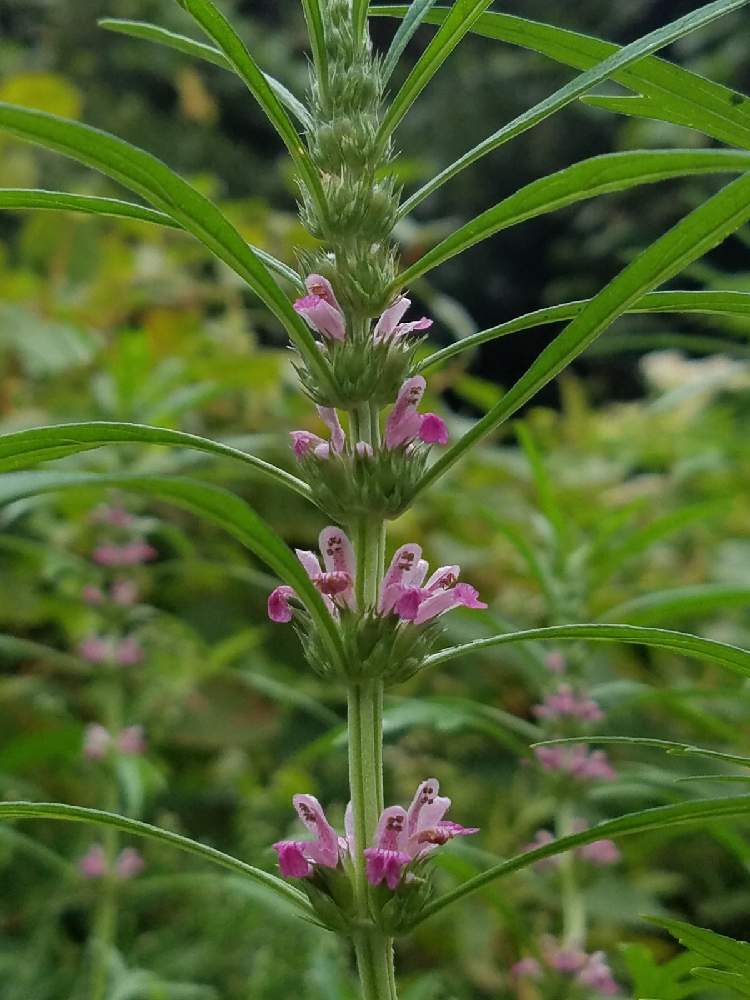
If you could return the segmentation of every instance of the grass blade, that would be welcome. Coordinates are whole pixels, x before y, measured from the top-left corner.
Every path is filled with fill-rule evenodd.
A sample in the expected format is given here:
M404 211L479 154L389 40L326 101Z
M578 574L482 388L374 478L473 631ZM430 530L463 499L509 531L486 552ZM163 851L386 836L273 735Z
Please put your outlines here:
M567 58L560 56L561 61L591 67L560 89L498 130L424 185L403 204L400 214L406 215L437 189L476 160L533 127L585 94L603 80L610 78L621 81L621 73L637 62L639 71L646 62L645 57L721 17L744 6L749 0L716 0L622 48L554 27L494 13L486 14L476 22L475 29L492 37L505 37L509 33L514 44L523 44L519 36L541 37L549 50L568 52ZM675 73L656 73L660 82L666 76L668 86L691 107L697 121L708 101L717 102L715 91L708 80L705 89L694 84L702 79L692 74L680 75L680 69L674 66ZM728 99L722 106L722 112L712 111L723 123L730 122L729 132L722 130L724 140L750 149L750 122L733 112L733 103ZM408 7L374 7L370 12L402 17ZM446 11L433 9L425 19L433 23L445 23L449 15ZM644 93L639 76L634 73L638 93ZM508 26L512 29L504 34L502 26ZM537 48L533 40L529 47ZM647 64L650 71L654 61Z
M270 567L283 581L294 588L328 647L332 662L341 663L342 650L339 632L321 597L300 563L283 541L271 528L246 502L227 490L184 478L149 475L43 472L9 472L0 479L0 506L22 498L69 489L112 487L153 495L206 519L227 531Z
M606 838L614 839L631 834L668 828L674 826L747 816L750 812L750 795L728 797L694 801L657 807L628 814L617 819L599 823L583 832L554 840L544 846L528 851L497 864L429 903L420 915L420 922L434 915L449 905L476 892L498 879L533 865L546 858L556 856L574 848Z
M61 153L106 174L143 197L155 207L165 212L241 276L284 326L308 365L326 385L331 385L329 368L307 326L294 311L288 299L255 253L217 207L156 157L110 134L74 121L0 102L0 128L22 139Z
M310 500L311 492L306 483L274 465L238 449L199 436L170 429L120 422L84 422L33 428L0 436L0 472L11 471L114 444L136 443L183 447L236 460L249 465L278 483Z
M420 491L447 471L476 443L496 429L578 356L620 316L648 292L676 275L689 264L711 250L750 219L750 175L746 174L730 184L684 218L640 255L601 291L542 353L506 395L425 473L415 492Z
M191 15L214 42L246 85L283 141L297 169L321 215L325 217L325 198L320 177L299 135L280 102L234 28L210 0L178 0L179 4Z
M103 29L159 44L207 62L226 70L233 71L234 67L219 49L157 25L147 22L113 18L100 18L97 23ZM265 72L263 76L271 89L282 103L290 110L305 128L310 126L311 120L306 108L284 85Z
M383 65L383 78L386 82L393 73L404 50L436 0L413 0L409 7L394 37L386 55Z
M520 642L546 640L582 640L620 642L631 644L640 644L672 651L687 657L714 663L723 666L742 676L750 677L750 651L725 643L675 631L629 625L599 624L586 623L536 628L502 634L476 640L440 651L427 657L423 663L424 668L437 666L456 658L486 649Z
M59 803L6 802L0 804L0 820L39 819L89 823L116 829L129 834L157 841L198 856L220 866L231 870L262 885L307 915L311 915L312 911L306 895L276 876L248 864L232 856L184 836L134 819L103 811Z
M380 128L380 138L384 144L395 130L421 92L453 50L493 0L456 0L444 22L430 44L421 56L387 110Z
M663 750L670 756L695 757L720 761L750 768L750 758L725 753L687 744L651 738L611 736L586 735L586 742L598 744L633 745ZM549 740L541 742L535 745L555 745L580 743L580 738Z
M17 210L33 209L74 211L86 214L124 218L161 225L170 228L183 229L181 225L165 213L143 206L118 199L35 189L0 189L0 209ZM292 283L296 290L304 290L304 285L298 274L287 265L262 249L250 244L251 249L269 269Z
M750 169L750 153L730 150L652 150L606 154L587 159L526 185L457 230L425 254L394 281L391 291L395 291L467 249L509 227L558 209L601 195L625 190L637 186L685 176L727 171L744 172Z
M731 291L674 291L649 293L627 310L627 314L667 313L732 316L744 319L750 318L750 293ZM420 361L414 371L421 372L435 368L467 350L472 350L490 341L524 330L575 318L591 300L578 300L536 310L467 337L435 352Z

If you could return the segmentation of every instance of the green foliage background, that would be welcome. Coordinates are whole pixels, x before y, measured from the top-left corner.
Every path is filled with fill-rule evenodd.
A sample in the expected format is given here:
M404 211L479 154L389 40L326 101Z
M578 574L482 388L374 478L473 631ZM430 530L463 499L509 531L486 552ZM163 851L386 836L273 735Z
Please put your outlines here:
M654 317L626 320L517 423L480 450L393 527L393 544L416 539L434 564L458 562L491 605L486 615L450 618L450 639L468 641L510 623L516 628L600 619L677 628L747 647L750 641L749 327L736 320L695 323ZM234 277L181 235L131 223L42 213L0 218L0 429L83 419L135 420L219 437L292 468L286 431L316 424L298 391L283 335ZM148 729L151 753L122 780L133 812L271 869L270 843L291 831L290 795L309 789L341 820L346 783L341 694L306 671L293 633L265 621L265 597L274 582L223 534L171 509L139 500L132 504L150 517L159 559L145 574L150 610L138 627L149 656L132 679L132 710ZM84 119L154 151L219 199L246 238L294 265L293 249L307 240L296 219L293 183L274 137L233 77L158 48L99 31L96 16L144 17L190 33L186 19L169 0L6 1L0 15L0 98ZM98 717L96 674L16 641L72 652L91 622L79 597L92 538L87 515L97 495L21 501L2 512L0 595L0 791L3 796L102 805L102 773L80 759L83 726ZM554 809L554 792L525 759L536 732L531 711L544 678L543 646L489 650L413 680L389 700L386 761L390 799L402 802L425 774L438 774L457 819L483 827L477 842L444 852L439 879L447 886L526 844ZM332 936L301 923L244 884L158 846L144 847L148 870L123 888L117 998L348 998L355 995L348 959ZM550 301L591 295L633 251L699 201L714 181L700 178L589 203L478 247L413 289L443 342ZM628 996L651 996L655 966L675 950L640 914L668 914L748 938L748 827L716 825L708 829L664 831L626 841L624 864L586 887L592 946L607 949ZM86 997L85 949L96 888L78 878L74 864L93 839L85 828L19 824L0 827L0 999L33 1000ZM606 733L657 737L747 753L749 691L741 679L665 652L590 642L565 651L607 711ZM419 928L401 952L405 1000L513 996L506 969L538 934L557 931L559 896L554 880L533 872L519 876ZM566 79L564 73L537 57L471 38L439 75L401 133L404 183L418 181ZM465 220L526 180L590 154L624 147L708 144L689 130L612 117L581 105L524 137L524 155L497 153L439 194L431 216ZM96 470L195 471L244 495L290 543L309 548L322 523L314 510L233 465L184 451L105 449L67 464ZM590 821L653 805L721 792L721 785L675 781L708 770L689 760L628 746L612 750L621 779L594 791L580 807ZM432 376L430 392L456 435L490 406L545 341L537 333L521 335ZM227 4L265 68L300 94L305 86L302 21L296 5ZM680 12L672 5L537 2L503 9L623 41ZM108 181L0 136L0 187L33 185L111 195ZM736 18L678 46L672 58L739 88L748 70ZM689 270L693 286L747 289L747 233ZM400 233L407 261L445 235L442 226L410 224ZM637 359L656 347L677 347L720 360ZM686 968L677 967L659 997L684 996ZM393 27L379 22L375 39L386 41ZM422 28L414 52L431 36Z

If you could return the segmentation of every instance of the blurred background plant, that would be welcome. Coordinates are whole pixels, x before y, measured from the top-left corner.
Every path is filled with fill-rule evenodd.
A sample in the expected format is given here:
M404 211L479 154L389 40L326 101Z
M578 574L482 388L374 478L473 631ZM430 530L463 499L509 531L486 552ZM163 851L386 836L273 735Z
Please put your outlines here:
M287 830L291 794L303 786L343 812L344 762L340 695L306 670L294 635L266 625L263 605L272 581L227 537L170 508L96 492L18 501L1 514L0 793L105 806L115 778L122 809L272 868L271 842ZM584 620L676 627L747 647L750 642L749 324L736 319L686 320L650 316L626 318L511 427L462 465L460 490L442 480L394 528L394 543L417 539L437 562L459 562L491 603L487 613L449 619L450 639L462 642L500 630ZM309 407L295 389L289 351L232 274L179 234L138 223L42 212L25 216L0 214L0 430L81 419L132 420L212 435L292 467L286 431L310 424ZM606 747L608 772L583 787L529 744L555 735L626 734L747 753L750 688L719 669L640 647L581 642L493 648L414 679L387 704L387 778L392 800L406 799L419 779L434 772L454 794L456 812L482 827L482 846L455 843L440 859L446 886L556 829L716 791L693 760L638 745ZM750 841L746 827L716 823L702 831L677 828L625 841L610 865L577 857L521 875L418 929L400 951L404 1000L599 996L607 984L503 971L523 959L541 960L572 919L590 923L590 949L604 949L625 996L725 996L715 982L689 980L675 943L640 915L675 916L736 937L750 938ZM98 124L154 151L218 199L247 240L294 264L292 249L308 239L296 220L293 184L259 112L231 76L168 51L99 30L97 16L153 19L190 35L190 25L171 0L77 0L76 4L6 0L0 13L0 98ZM300 922L249 884L148 843L141 875L118 882L117 949L107 954L114 1000L130 998L351 998L354 976L335 938ZM592 202L496 237L414 286L441 344L549 302L588 296L641 244L701 200L705 177ZM5 823L0 829L0 999L92 998L90 940L98 895L78 865L93 844L89 830L39 824L33 835ZM95 543L91 510L104 499L136 513L156 558L138 570L137 638L144 660L115 682L127 691L128 723L145 726L149 754L116 756L110 778L83 752L108 682L79 643L95 631L97 609L83 599ZM401 131L403 180L417 182L485 134L487 121L506 121L566 79L565 71L540 57L475 37L457 51ZM524 138L524 157L495 154L437 196L432 214L451 222L471 216L512 188L588 154L631 146L706 145L711 141L680 126L621 118L578 104ZM289 542L308 548L321 523L312 509L220 459L139 447L68 459L77 468L191 471L241 492ZM431 386L455 432L489 408L546 341L543 329L494 343L433 375ZM224 4L270 72L300 93L305 87L303 26L297 2ZM535 0L502 9L625 42L695 5L647 0L616 6L590 0L571 6ZM94 174L1 136L0 187L41 186L105 195L115 189ZM740 89L750 81L742 37L732 18L680 43L669 56ZM689 271L681 287L749 289L743 231ZM409 221L398 233L408 260L445 235L442 226ZM375 41L388 42L394 25L374 22ZM432 36L422 27L413 54Z

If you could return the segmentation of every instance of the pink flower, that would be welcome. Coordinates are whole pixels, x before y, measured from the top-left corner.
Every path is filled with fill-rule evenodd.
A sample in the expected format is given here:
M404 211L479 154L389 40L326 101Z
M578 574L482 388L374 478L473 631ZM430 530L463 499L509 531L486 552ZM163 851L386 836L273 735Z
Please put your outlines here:
M609 763L607 756L603 751L590 751L585 744L576 744L567 746L540 746L535 748L534 753L544 771L566 773L582 781L597 780L616 780L617 774Z
M604 952L598 951L590 955L576 977L579 983L589 987L604 995L613 995L619 993L619 986L613 977L605 956Z
M108 868L106 854L102 845L93 845L84 856L79 859L78 864L78 869L80 873L84 878L92 880L102 878L107 872Z
M155 558L158 553L154 547L143 541L135 541L121 545L110 543L104 543L98 546L92 554L93 560L102 566L113 567L132 566L147 562Z
M95 523L100 523L107 524L118 527L127 527L131 525L135 519L133 515L123 507L119 506L103 504L94 509L91 515L91 520Z
M117 664L123 666L129 666L138 664L142 661L144 654L141 644L133 637L129 636L117 643L114 650L114 659Z
M87 584L82 591L82 598L85 603L94 606L104 604L105 596L101 588L93 584Z
M87 637L79 644L78 651L82 658L93 664L100 664L109 663L111 656L111 644L109 640L102 636L92 635Z
M328 822L320 804L314 796L307 794L298 794L293 797L293 805L302 823L315 835L314 839L305 841L281 841L272 845L277 852L280 870L285 877L298 878L307 877L313 873L313 864L334 868L338 865L340 845L338 835Z
M555 837L549 830L541 829L535 833L533 840L523 847L523 851L528 852L544 846L554 841ZM541 871L556 868L560 864L562 860L560 856L553 856L548 858L544 858L534 863L533 867Z
M577 849L577 854L581 859L598 866L609 866L618 863L621 858L621 852L613 841L608 839L604 839L585 845Z
M511 973L514 978L527 978L538 979L542 973L542 969L540 963L535 959L531 957L525 957L514 964L511 968Z
M553 673L560 674L564 673L566 669L566 662L563 655L560 651L551 651L545 658L545 664L548 670Z
M137 756L143 754L146 749L146 744L143 727L139 725L133 725L125 728L121 731L117 739L117 746L119 751L124 754Z
M111 746L112 738L108 730L104 726L94 723L87 726L84 733L83 753L85 758L89 760L102 760L107 754Z
M306 550L296 550L297 557L321 594L331 614L336 614L339 606L355 607L354 585L356 566L353 548L346 534L335 526L329 526L320 533L319 545L323 561L323 569L317 554ZM283 623L292 620L292 611L289 601L296 596L294 589L288 586L279 586L268 597L268 616L272 621Z
M129 607L137 602L139 595L137 584L132 580L124 578L119 578L113 582L110 593L110 598L114 604L124 607Z
M332 340L343 341L346 335L345 317L329 281L320 275L312 274L305 279L305 284L308 294L294 302L293 307L305 320L313 330Z
M114 868L116 876L121 880L128 880L136 876L141 873L145 866L145 862L139 852L132 848L126 848L121 851L116 860Z
M408 323L400 323L402 318L412 303L406 296L399 296L382 314L375 327L373 337L375 343L391 340L395 341L415 331L426 330L432 326L432 320L425 317Z
M426 381L422 376L418 375L406 380L401 387L396 401L386 423L385 442L387 448L392 449L406 446L417 439L429 444L448 444L448 431L443 421L435 414L420 414L417 409L426 389Z
M599 721L604 718L604 714L597 702L582 695L577 695L570 684L562 684L555 692L547 695L542 704L533 707L533 711L538 718L545 719L577 718L582 721L591 722Z
M587 958L586 953L580 949L572 948L558 948L546 954L546 959L550 967L557 971L567 973L575 972L580 969L585 965Z
M330 430L330 441L326 441L319 436L311 432L303 430L297 430L290 432L293 450L297 458L302 458L311 454L320 459L327 460L333 455L340 455L346 450L346 436L338 417L336 410L332 408L317 407L318 414ZM372 448L367 442L358 442L355 446L356 453L362 456L373 456Z
M397 550L382 581L379 606L381 613L395 612L402 620L412 621L418 626L458 606L481 609L488 607L478 599L478 591L468 584L457 582L460 569L457 565L441 567L422 585L429 568L428 563L421 558L421 547L415 544L406 544Z
M469 828L443 819L451 803L450 799L438 795L439 785L436 779L427 779L419 785L408 811L399 806L389 806L382 812L375 835L373 846L363 852L366 859L366 876L371 885L378 885L385 881L391 890L395 890L400 882L404 867L413 861L418 860L456 836L465 836L478 832L478 828Z

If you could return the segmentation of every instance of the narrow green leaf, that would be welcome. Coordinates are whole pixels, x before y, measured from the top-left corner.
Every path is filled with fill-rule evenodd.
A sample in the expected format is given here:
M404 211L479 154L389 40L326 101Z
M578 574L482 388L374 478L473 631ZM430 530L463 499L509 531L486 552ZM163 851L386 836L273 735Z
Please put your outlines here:
M328 61L324 21L321 9L320 0L302 0L302 4L313 55L313 60L316 70L317 78L323 100L327 100L329 81Z
M299 562L282 540L247 503L229 491L185 478L146 475L36 472L9 472L0 478L0 506L25 497L62 490L98 487L115 487L155 496L205 518L221 527L243 544L293 588L303 603L328 647L333 662L340 662L342 655L341 640L337 628L320 595Z
M380 127L380 138L384 143L390 137L419 95L457 45L493 0L456 0L439 30L419 59L387 110Z
M701 928L696 927L684 922L662 917L649 917L651 922L665 929L686 948L696 953L709 961L744 974L750 973L750 944Z
M457 230L425 254L394 280L392 291L410 284L417 278L474 245L509 227L558 209L605 194L626 190L633 187L685 176L719 172L746 172L750 167L750 153L727 150L648 150L600 155L580 162L526 185Z
M118 199L35 189L0 189L0 209L15 210L35 209L73 211L89 214L116 217L122 217L172 228L184 229L178 222L163 212L133 203ZM296 290L304 290L304 284L297 273L284 263L262 249L250 244L251 249L270 269L292 283Z
M690 971L696 978L703 981L726 988L743 997L750 997L750 979L746 976L733 972L729 972L707 968L698 967Z
M352 14L355 38L360 38L364 33L367 22L368 8L368 0L352 0Z
M0 127L19 138L59 152L98 170L139 194L157 208L165 212L241 276L284 326L309 367L316 372L324 383L330 385L330 370L304 321L294 312L289 301L258 257L216 206L154 156L114 136L83 124L45 113L0 102Z
M686 127L694 127L695 116L684 112L680 106L675 107L667 100L658 100L635 96L608 97L591 96L581 98L582 103L589 106L630 117L646 118Z
M637 746L659 749L672 756L696 757L720 761L750 768L750 758L682 743L651 738L635 737L587 735L586 742L591 743L612 745ZM555 745L580 743L580 737L544 741L536 745Z
M426 658L422 667L432 667L462 656L497 646L522 642L552 639L557 640L577 640L608 641L641 644L670 650L687 657L717 663L743 676L750 676L750 652L729 644L675 631L626 625L592 624L572 624L566 625L537 628L503 634L476 640L440 651Z
M154 24L146 22L114 18L100 18L97 23L101 28L132 37L160 44L210 63L226 70L233 71L234 67L219 49ZM269 86L279 99L297 118L306 128L310 126L311 120L306 108L284 85L268 74L264 73L264 77Z
M178 0L179 4L191 15L215 43L244 82L283 141L299 173L323 217L325 213L325 198L320 177L300 137L279 100L233 27L211 0Z
M632 834L721 819L735 818L750 815L750 794L723 798L693 801L648 809L625 815L617 819L600 823L581 833L557 839L541 847L517 855L490 868L428 904L420 916L420 922L432 916L449 905L478 891L498 879L533 865L546 858L555 856L574 848L606 838L614 839Z
M627 314L674 313L734 316L745 319L750 318L750 293L733 291L675 291L649 293L627 310ZM574 301L536 310L467 337L427 356L416 367L415 372L422 372L433 368L468 350L474 349L489 341L518 332L544 325L575 318L591 300Z
M684 36L745 5L749 0L717 0L621 48L615 45L546 25L494 13L485 13L474 25L475 31L535 49L574 66L591 67L572 81L498 130L428 182L403 204L401 214L406 215L443 184L478 159L536 125L583 95L605 79L611 78L628 85L631 77L624 78L624 70L632 75L634 87L638 93L646 93L641 75L645 70L647 87L649 74L655 75L658 85L673 91L693 109L694 119L708 117L710 123L718 119L724 141L750 148L750 123L737 113L733 100L721 101L721 111L705 110L706 103L717 101L715 85L669 64L644 58ZM372 7L371 14L383 13L387 16L404 16L407 7ZM433 9L425 19L432 23L446 24L448 11Z
M294 491L306 499L311 499L311 491L303 481L272 464L238 449L198 436L170 429L120 422L87 422L38 427L0 436L0 472L15 470L112 444L136 443L183 447L236 460L251 466L278 483Z
M652 592L629 600L612 607L599 616L601 620L610 622L625 621L636 624L649 624L666 620L672 621L677 617L704 617L717 609L722 611L731 607L750 607L750 587L727 584L707 584Z
M0 820L37 819L90 823L101 826L117 829L129 834L157 841L198 856L215 864L233 871L262 885L307 915L312 913L307 897L303 893L276 876L248 864L230 855L181 835L140 821L104 811L58 803L6 802L0 804Z
M386 82L393 73L404 50L436 0L413 0L409 7L394 37L386 55L383 65L383 77Z
M620 316L650 291L676 275L688 265L721 243L727 236L741 227L750 217L750 175L745 175L731 183L684 218L621 271L579 314L538 357L528 370L498 403L480 420L425 473L415 492L419 492L446 472L474 445L496 429L577 357Z

